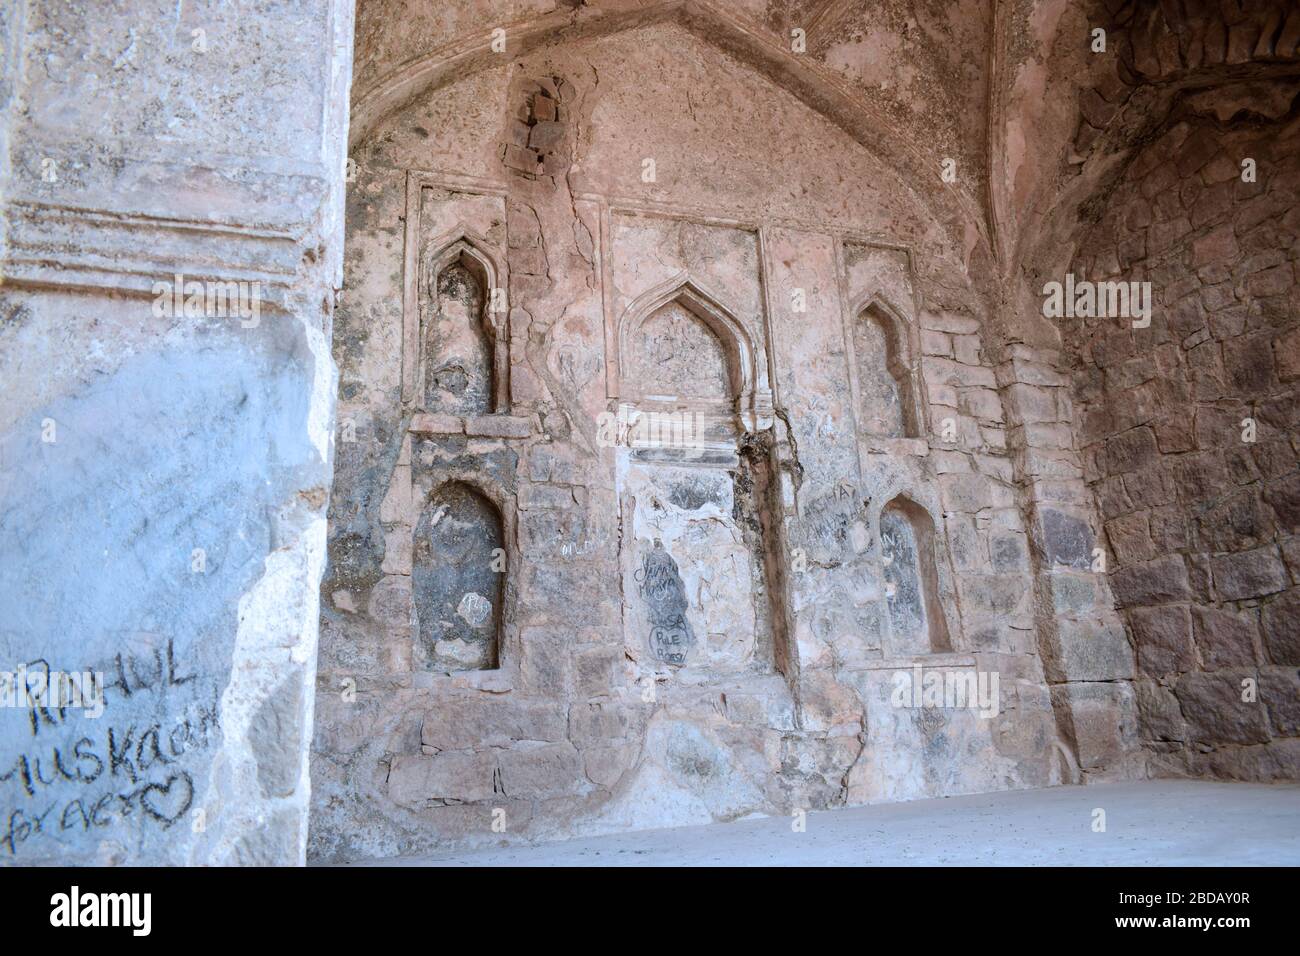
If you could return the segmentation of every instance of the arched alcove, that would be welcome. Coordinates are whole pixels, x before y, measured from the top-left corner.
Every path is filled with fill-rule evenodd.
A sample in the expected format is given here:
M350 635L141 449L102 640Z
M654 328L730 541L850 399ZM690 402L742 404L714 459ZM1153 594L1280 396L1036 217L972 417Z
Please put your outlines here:
M732 412L747 409L753 400L755 376L755 351L748 332L729 309L691 280L680 276L642 294L626 311L618 327L619 395L627 399L676 399L710 404Z
M905 328L899 318L880 304L874 301L857 312L853 322L853 340L858 386L858 426L864 434L879 437L917 437L919 433Z
M481 415L505 410L505 342L492 308L497 271L489 258L464 237L449 243L428 262L421 298L416 402L426 411L458 415Z
M890 638L893 655L900 656L945 652L952 649L943 612L939 604L934 523L927 510L901 495L891 500L881 511L879 522L882 555L887 588L887 604L890 621Z
M412 568L412 584L419 638L429 669L439 671L490 669L498 666L506 565L502 516L497 506L479 490L459 481L449 481L432 492L416 523Z
M680 297L661 305L637 326L631 349L633 365L626 373L631 375L641 395L724 401L732 401L736 396L736 378L726 349L713 328Z

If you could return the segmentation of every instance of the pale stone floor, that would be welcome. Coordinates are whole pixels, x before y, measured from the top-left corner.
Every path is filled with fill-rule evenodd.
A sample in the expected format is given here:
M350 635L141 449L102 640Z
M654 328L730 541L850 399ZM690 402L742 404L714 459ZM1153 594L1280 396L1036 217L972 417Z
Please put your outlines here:
M514 848L496 848L375 862L361 865L474 866L532 866L967 865L1218 866L1241 865L1300 865L1300 786L1165 780L954 797L810 813L805 833L792 832L790 818L763 818L703 826L634 832ZM1097 807L1106 811L1106 832L1092 832L1093 812Z

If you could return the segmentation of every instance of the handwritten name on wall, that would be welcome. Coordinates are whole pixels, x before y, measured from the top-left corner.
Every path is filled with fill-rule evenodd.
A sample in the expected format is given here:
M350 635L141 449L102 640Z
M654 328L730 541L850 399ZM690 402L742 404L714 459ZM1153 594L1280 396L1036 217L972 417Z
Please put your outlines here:
M0 776L0 859L50 852L48 841L69 842L84 834L117 826L166 831L188 814L195 799L196 779L207 766L194 758L220 739L219 689L212 683L178 665L174 639L157 640L154 647L135 653L119 653L102 667L89 668L104 674L104 708L98 719L86 710L35 703L27 707L22 719L28 733L15 755L6 746ZM39 660L24 664L28 672L51 667L47 661Z

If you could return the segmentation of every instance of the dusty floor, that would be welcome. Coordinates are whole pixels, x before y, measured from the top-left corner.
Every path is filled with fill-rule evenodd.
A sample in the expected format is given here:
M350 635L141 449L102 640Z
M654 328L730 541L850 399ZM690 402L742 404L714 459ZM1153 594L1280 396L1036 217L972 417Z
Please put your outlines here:
M480 866L913 865L1171 865L1204 866L1300 864L1300 786L1222 783L1178 780L1006 792L809 813L805 832L793 833L790 819L769 818L706 826L626 833L522 848L506 848L411 859L390 860L361 865ZM1093 832L1095 810L1105 810L1105 832Z

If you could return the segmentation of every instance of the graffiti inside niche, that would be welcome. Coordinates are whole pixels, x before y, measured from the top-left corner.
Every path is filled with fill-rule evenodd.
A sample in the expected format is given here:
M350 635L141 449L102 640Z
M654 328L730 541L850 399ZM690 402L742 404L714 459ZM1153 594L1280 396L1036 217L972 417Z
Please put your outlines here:
M695 636L686 617L687 602L684 585L676 562L663 547L661 540L656 539L652 550L644 556L642 567L636 576L640 594L645 602L651 627L649 639L651 652L656 659L674 665L684 665L688 653L695 642Z
M642 383L645 393L683 398L726 398L732 395L731 373L722 343L706 323L678 302L670 302L653 313L640 327L636 343L637 351L631 372L634 381Z
M880 518L882 551L886 560L885 579L891 586L888 601L896 652L911 654L930 651L927 621L919 565L918 544L914 529L904 513L893 509L885 509Z

